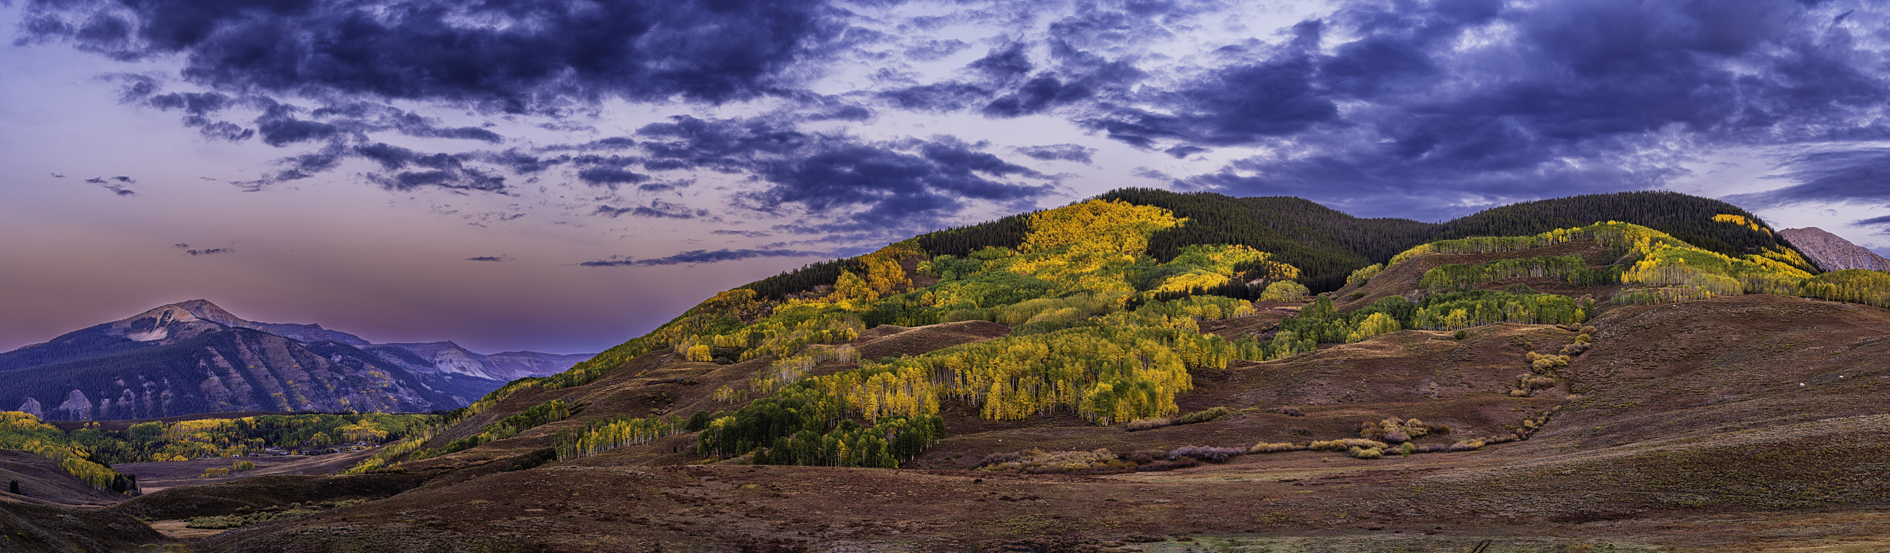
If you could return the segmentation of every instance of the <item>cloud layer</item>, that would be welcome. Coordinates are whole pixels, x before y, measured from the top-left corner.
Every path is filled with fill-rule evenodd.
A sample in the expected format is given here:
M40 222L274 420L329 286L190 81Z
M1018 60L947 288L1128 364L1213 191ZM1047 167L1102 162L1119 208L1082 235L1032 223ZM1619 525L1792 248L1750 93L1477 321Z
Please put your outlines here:
M1443 219L1493 204L1583 193L1660 188L1689 173L1686 165L1722 149L1811 145L1781 162L1778 189L1729 197L1756 209L1825 202L1882 203L1890 193L1884 105L1890 101L1883 61L1890 46L1886 8L1857 1L1644 2L1625 0L1341 0L1297 18L1273 19L1245 4L1216 1L968 2L923 7L901 3L617 0L468 3L439 1L37 0L26 2L19 42L68 45L127 64L176 59L176 73L114 72L124 101L171 114L210 141L260 144L284 152L270 169L241 184L255 190L323 175L350 175L390 191L440 190L522 196L549 183L577 185L571 216L639 225L769 219L772 233L883 240L963 222L968 214L1020 211L1074 199L1071 177L1135 175L1174 189L1305 197L1362 215ZM629 125L609 116L624 105L660 114ZM99 182L120 196L137 194L120 183Z

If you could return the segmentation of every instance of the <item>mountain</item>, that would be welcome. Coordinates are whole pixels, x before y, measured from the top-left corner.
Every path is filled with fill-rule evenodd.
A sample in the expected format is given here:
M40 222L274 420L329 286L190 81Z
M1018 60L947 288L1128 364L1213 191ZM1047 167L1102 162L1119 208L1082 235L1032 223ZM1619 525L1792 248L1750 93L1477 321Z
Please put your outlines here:
M716 294L662 326L555 375L520 379L375 452L343 475L257 478L155 491L101 511L145 520L281 512L312 504L337 507L191 543L212 551L344 551L366 543L399 543L410 549L525 550L935 551L1404 550L1764 550L1763 544L1838 546L1887 542L1882 530L1858 526L1890 507L1890 450L1880 446L1890 418L1880 407L1890 353L1890 274L1854 270L1820 273L1761 222L1715 200L1667 195L1586 197L1496 209L1444 224L1358 219L1302 200L1128 191L1096 200L912 238L862 256L821 263ZM1312 295L1302 280L1337 278L1334 290ZM462 358L439 344L414 359Z
M0 354L0 370L10 381L0 393L0 404L52 420L96 420L122 418L149 418L222 411L331 411L412 412L460 407L516 378L559 372L585 356L512 352L490 356L470 352L451 343L375 345L357 336L311 324L262 323L246 320L202 299L159 306L133 317L72 332L43 343Z
M1782 230L1778 233L1788 240L1821 268L1827 271L1835 271L1849 269L1861 269L1877 271L1890 271L1890 260L1883 257L1870 250L1854 244L1840 237L1815 227Z

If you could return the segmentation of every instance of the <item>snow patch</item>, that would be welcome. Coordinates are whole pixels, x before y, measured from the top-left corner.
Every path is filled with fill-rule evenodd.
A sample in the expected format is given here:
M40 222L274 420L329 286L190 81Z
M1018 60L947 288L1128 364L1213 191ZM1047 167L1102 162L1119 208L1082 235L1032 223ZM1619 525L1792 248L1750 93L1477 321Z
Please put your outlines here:
M158 327L150 330L126 332L125 337L134 341L143 342L147 342L161 340L168 337L168 328L164 327Z

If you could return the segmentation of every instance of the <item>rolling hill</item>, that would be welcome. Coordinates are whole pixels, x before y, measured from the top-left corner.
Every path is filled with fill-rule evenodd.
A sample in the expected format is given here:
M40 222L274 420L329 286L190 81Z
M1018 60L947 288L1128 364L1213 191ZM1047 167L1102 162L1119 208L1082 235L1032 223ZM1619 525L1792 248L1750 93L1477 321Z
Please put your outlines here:
M471 550L1422 551L1872 548L1886 544L1890 419L1880 406L1890 337L1890 276L1864 271L1819 272L1751 215L1713 200L1662 194L1572 198L1498 209L1444 224L1358 219L1299 200L1127 191L1053 210L918 237L863 256L821 264L721 293L664 325L557 375L519 379L334 476L287 475L157 491L105 510L152 521L290 509L289 503L369 499L193 541L205 551L344 551L372 544Z

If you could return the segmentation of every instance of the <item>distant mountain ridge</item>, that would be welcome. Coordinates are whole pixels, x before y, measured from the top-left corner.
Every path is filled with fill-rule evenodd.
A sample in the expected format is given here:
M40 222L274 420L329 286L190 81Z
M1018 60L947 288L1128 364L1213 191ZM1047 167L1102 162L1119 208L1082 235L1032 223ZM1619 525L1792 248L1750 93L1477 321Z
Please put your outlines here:
M246 320L208 301L199 299L160 306L121 320L86 328L0 355L0 369L10 384L0 390L0 409L18 409L50 420L89 420L161 417L196 413L250 410L411 412L457 408L516 378L557 373L589 356L514 352L486 355L470 352L451 342L375 345L355 335L310 324L265 323Z
M1879 271L1890 271L1890 260L1883 257L1870 250L1816 227L1780 230L1779 234L1787 239L1809 258L1826 271L1833 271L1849 269L1861 269Z

